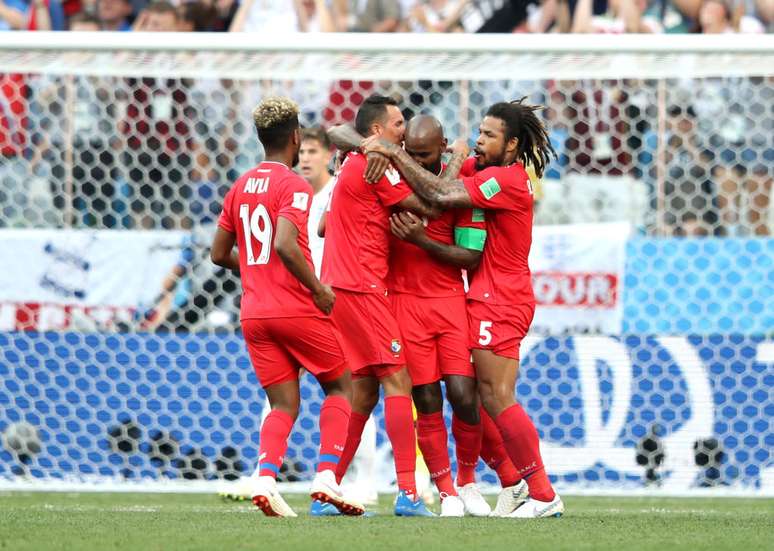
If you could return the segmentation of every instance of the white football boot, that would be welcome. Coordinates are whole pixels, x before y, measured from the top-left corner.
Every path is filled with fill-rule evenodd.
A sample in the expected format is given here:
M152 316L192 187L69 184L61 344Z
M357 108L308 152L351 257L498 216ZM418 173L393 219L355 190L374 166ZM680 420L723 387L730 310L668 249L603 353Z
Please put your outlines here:
M297 517L297 515L281 496L277 488L276 480L272 477L268 476L260 476L256 482L253 488L252 500L255 505L262 510L266 516L285 517Z
M452 496L442 493L441 496L441 510L440 517L464 517L465 513L465 504L459 496Z
M483 497L478 487L475 483L470 483L458 489L459 496L464 504L465 512L471 516L480 517L485 517L490 515L491 510L490 506Z
M336 481L335 473L331 470L325 470L316 474L313 480L310 492L312 499L334 505L343 515L356 516L363 515L365 511L364 506L354 501L345 498L339 485Z
M506 517L510 514L526 501L529 495L528 486L524 480L513 486L503 488L498 496L496 506L489 516L496 517Z
M559 496L556 494L552 501L546 502L536 500L530 497L520 506L514 511L507 516L507 518L538 518L561 517L564 512L564 504Z

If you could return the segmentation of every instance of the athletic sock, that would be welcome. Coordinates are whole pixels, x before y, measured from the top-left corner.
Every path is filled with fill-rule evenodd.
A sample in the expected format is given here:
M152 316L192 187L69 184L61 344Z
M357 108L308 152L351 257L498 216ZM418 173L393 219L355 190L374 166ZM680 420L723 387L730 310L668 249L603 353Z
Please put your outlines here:
M461 420L455 415L452 416L452 433L455 440L456 447L457 469L457 486L462 487L468 484L476 482L475 472L482 445L482 424L472 425L468 424Z
M510 487L516 485L521 479L506 450L498 427L483 407L480 410L482 434L481 457L490 468L495 471L502 487Z
M550 501L554 498L555 493L545 472L539 450L539 438L537 430L528 415L519 404L514 404L500 413L496 420L497 425L503 438L504 445L512 462L522 477L526 479L530 492L531 497L540 501Z
M287 441L295 420L288 413L274 408L266 418L260 431L259 460L259 476L269 476L276 478L280 470L287 447Z
M453 496L457 495L451 475L451 470L449 456L447 431L442 411L429 414L418 414L417 421L417 436L418 444L430 473L431 478L436 485L439 493Z
M363 431L369 417L360 413L355 411L351 411L347 432L346 442L336 469L336 480L340 484L360 444Z
M329 396L324 401L320 413L320 441L319 460L316 472L327 470L336 470L346 444L351 410L350 402L342 396Z
M416 495L415 469L416 465L416 433L413 420L412 403L410 396L387 396L385 400L385 428L393 449L398 488L412 495Z

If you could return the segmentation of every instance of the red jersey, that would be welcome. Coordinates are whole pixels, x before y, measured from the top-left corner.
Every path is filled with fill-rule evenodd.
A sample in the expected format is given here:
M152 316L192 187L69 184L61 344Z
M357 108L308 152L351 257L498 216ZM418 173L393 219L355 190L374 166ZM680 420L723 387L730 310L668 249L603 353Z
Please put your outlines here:
M444 297L465 295L461 269L436 259L430 254L414 244L393 237L390 259L389 284L392 291L424 297ZM447 245L455 244L468 249L483 250L486 237L484 211L480 209L451 209L444 212L440 218L425 223L427 236Z
M528 257L530 253L533 215L533 191L528 175L521 164L517 163L504 167L488 167L477 172L475 168L475 159L471 158L464 163L461 171L462 181L471 198L473 206L486 210L487 245L482 256L481 264L473 274L470 282L469 299L500 305L534 304L535 300L532 288Z
M322 269L322 280L333 287L358 292L384 293L387 288L388 259L391 234L389 220L392 207L413 193L393 167L376 184L370 184L363 178L367 163L365 155L355 152L348 154L340 170L332 195L327 220Z
M289 272L280 258L273 252L273 239L278 217L283 217L295 225L298 230L298 243L310 267L314 272L308 242L307 222L313 191L308 182L281 163L265 161L240 177L225 197L223 208L218 225L226 231L235 235L239 252L240 270L243 292L241 303L241 319L324 316L314 305L310 292Z

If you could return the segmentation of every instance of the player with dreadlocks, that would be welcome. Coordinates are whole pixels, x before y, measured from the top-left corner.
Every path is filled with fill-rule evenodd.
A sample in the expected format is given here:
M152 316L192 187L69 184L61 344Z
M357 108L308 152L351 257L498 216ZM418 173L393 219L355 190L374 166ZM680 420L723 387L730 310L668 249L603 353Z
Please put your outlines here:
M527 104L523 98L517 101L496 103L489 108L480 125L474 158L466 159L470 151L464 141L455 142L448 170L453 173L461 163L460 179L449 182L423 169L401 147L370 137L361 144L362 150L372 158L374 153L382 155L396 167L419 196L441 209L457 207L486 209L487 242L479 267L472 275L467 299L470 334L468 343L472 351L482 405L497 425L509 456L521 478L518 506L506 516L514 518L536 518L561 516L565 506L553 489L544 468L539 449L539 436L534 424L513 395L519 368L519 346L533 319L535 303L528 260L530 250L533 216L533 189L524 166L531 165L539 179L554 152L544 126L536 114L540 107ZM373 162L366 175L369 180L383 169L383 162Z

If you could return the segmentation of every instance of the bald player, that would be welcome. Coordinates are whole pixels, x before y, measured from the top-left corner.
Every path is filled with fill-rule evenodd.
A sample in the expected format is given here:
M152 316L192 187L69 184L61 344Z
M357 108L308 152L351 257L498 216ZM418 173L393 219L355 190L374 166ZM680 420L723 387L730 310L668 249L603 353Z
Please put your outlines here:
M413 386L412 396L418 412L417 425L418 443L440 495L442 506L441 516L461 516L465 513L476 516L488 516L490 509L475 483L475 469L482 450L482 430L474 372L467 343L468 323L462 270L472 271L478 266L486 240L484 210L467 208L446 210L437 220L423 220L406 211L392 216L391 229L396 238L391 245L389 282L393 306L406 346L407 363ZM447 143L441 123L433 116L419 115L408 122L404 139L404 149L415 161L434 174L453 179L457 174L445 174L442 159ZM507 455L498 432L489 418L484 414L486 431L483 457L499 474L504 488L508 488L519 479ZM456 489L451 477L446 427L443 416L443 398L440 379L445 381L447 397L453 409L452 432L455 439L458 468Z

